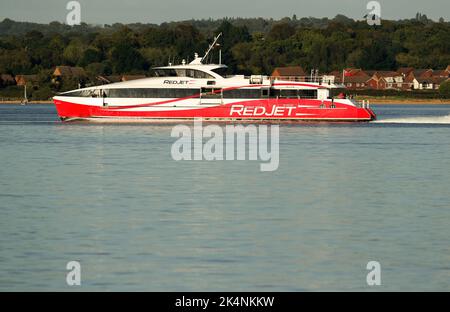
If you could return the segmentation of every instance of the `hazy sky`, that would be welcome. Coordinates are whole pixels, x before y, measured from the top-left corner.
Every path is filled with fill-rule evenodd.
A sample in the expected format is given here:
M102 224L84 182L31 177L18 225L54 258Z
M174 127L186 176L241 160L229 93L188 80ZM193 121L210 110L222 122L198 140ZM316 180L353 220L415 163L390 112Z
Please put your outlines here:
M279 18L295 14L299 17L311 16L316 17L333 17L337 14L343 14L353 18L358 19L367 14L366 5L370 0L255 0L251 1L239 0L79 0L82 8L82 21L87 23L100 24L119 22L127 23L132 22L157 23L195 18L246 17L268 17ZM45 22L55 21L65 22L67 12L66 5L70 0L0 0L0 20L7 18L22 21ZM450 0L380 0L382 8L381 17L387 19L412 18L417 12L421 12L436 20L440 17L444 17L447 22L450 18Z

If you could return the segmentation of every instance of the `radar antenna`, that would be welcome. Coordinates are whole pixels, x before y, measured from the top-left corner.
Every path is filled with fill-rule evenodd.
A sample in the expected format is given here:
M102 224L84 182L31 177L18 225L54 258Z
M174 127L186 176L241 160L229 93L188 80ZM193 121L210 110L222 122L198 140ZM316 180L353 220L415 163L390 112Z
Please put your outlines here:
M201 60L202 63L207 57L213 48L215 47L218 40L222 35L222 33L219 33L214 39L214 41L209 47L205 54Z

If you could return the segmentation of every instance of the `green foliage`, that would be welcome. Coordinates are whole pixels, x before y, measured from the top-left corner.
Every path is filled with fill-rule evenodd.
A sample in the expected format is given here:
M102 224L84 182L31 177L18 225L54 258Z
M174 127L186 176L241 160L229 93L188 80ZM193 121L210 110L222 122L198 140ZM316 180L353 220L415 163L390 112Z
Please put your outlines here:
M275 66L300 65L307 71L317 67L322 73L349 67L384 70L394 70L401 66L442 69L450 65L450 23L444 21L434 22L419 13L414 19L398 21L383 20L382 26L373 27L362 21L358 21L339 15L332 19L302 18L295 16L277 21L272 19L254 18L247 19L195 20L157 25L143 24L92 26L85 24L73 27L54 22L48 25L17 22L7 19L0 23L0 73L19 74L37 74L61 65L83 66L91 79L100 74L148 73L150 67L165 65L170 61L180 63L182 59L191 61L195 52L202 55L215 35L222 32L223 36L220 42L222 50L222 61L229 66L229 71L247 74L270 74ZM218 62L217 50L211 54L211 60ZM70 85L76 82L65 82Z
M63 54L64 64L71 65L73 66L78 64L84 54L86 50L86 47L83 42L80 38L76 38L71 41L69 45L65 48Z
M93 63L97 63L101 62L103 57L101 52L97 50L92 48L87 48L89 49L85 50L83 55L79 63L80 66L85 67Z
M55 84L53 84L55 91L60 92L77 89L84 86L85 85L85 81L84 80L80 80L77 78L66 78L64 79L59 81Z
M251 36L246 26L240 26L238 27L233 25L228 21L223 21L219 28L214 32L217 34L222 33L221 43L223 52L222 56L224 61L229 67L229 72L234 72L237 68L238 64L237 60L233 57L232 48L239 43L243 43L251 41Z
M92 81L99 75L110 75L112 74L112 70L111 65L107 62L103 62L101 63L91 63L85 67L86 71L87 74L91 81Z
M444 98L449 99L450 97L450 82L448 79L447 81L441 84L439 90L439 94Z
M29 55L25 49L20 47L16 49L0 49L0 73L18 73L29 72L33 68L33 64L31 59L30 59Z
M168 62L170 56L174 56L177 55L176 49L174 48L161 48L151 47L147 47L145 48L141 48L139 51L142 56L147 64L152 67L160 66L162 65L166 65Z
M271 40L285 40L289 38L295 34L296 30L294 26L288 23L278 23L280 24L275 24L270 31L267 37Z
M20 86L6 86L8 87L1 88L0 91L0 100L13 100L21 98L23 98L24 94L24 87Z
M134 72L138 72L143 71L148 69L147 64L142 56L137 49L136 49L128 43L124 42L114 47L111 53L111 57L113 68L115 73Z
M36 90L33 90L31 93L31 99L34 100L38 100L45 101L51 99L55 94L55 92L51 90L51 88L50 87L46 85L47 86L43 86Z

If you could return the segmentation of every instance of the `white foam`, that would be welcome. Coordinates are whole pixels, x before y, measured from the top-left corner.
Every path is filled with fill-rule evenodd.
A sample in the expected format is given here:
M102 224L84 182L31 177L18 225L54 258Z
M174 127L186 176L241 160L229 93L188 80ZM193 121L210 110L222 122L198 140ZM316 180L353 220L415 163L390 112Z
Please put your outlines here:
M448 116L438 116L420 117L416 117L394 118L380 119L372 122L376 123L382 123L403 124L450 124L450 115L446 115Z

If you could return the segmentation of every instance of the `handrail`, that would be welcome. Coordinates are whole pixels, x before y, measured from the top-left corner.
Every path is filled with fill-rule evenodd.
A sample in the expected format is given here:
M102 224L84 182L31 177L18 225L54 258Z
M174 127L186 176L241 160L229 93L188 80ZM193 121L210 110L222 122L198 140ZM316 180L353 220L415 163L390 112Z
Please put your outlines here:
M370 108L370 104L369 100L365 100L357 101L353 100L353 102L357 107L362 108L366 108L366 109Z
M323 80L324 82L323 77L316 76L310 77L312 76L269 76L268 78L271 80L281 80L286 81L305 82L310 82L321 83Z
M302 82L306 82L323 84L330 85L335 84L334 80L329 78L329 76L273 76L255 75L251 76L241 75L227 75L223 78L244 77L244 79L250 79L253 77L258 76L263 78L263 79L272 81L279 80L285 81Z

